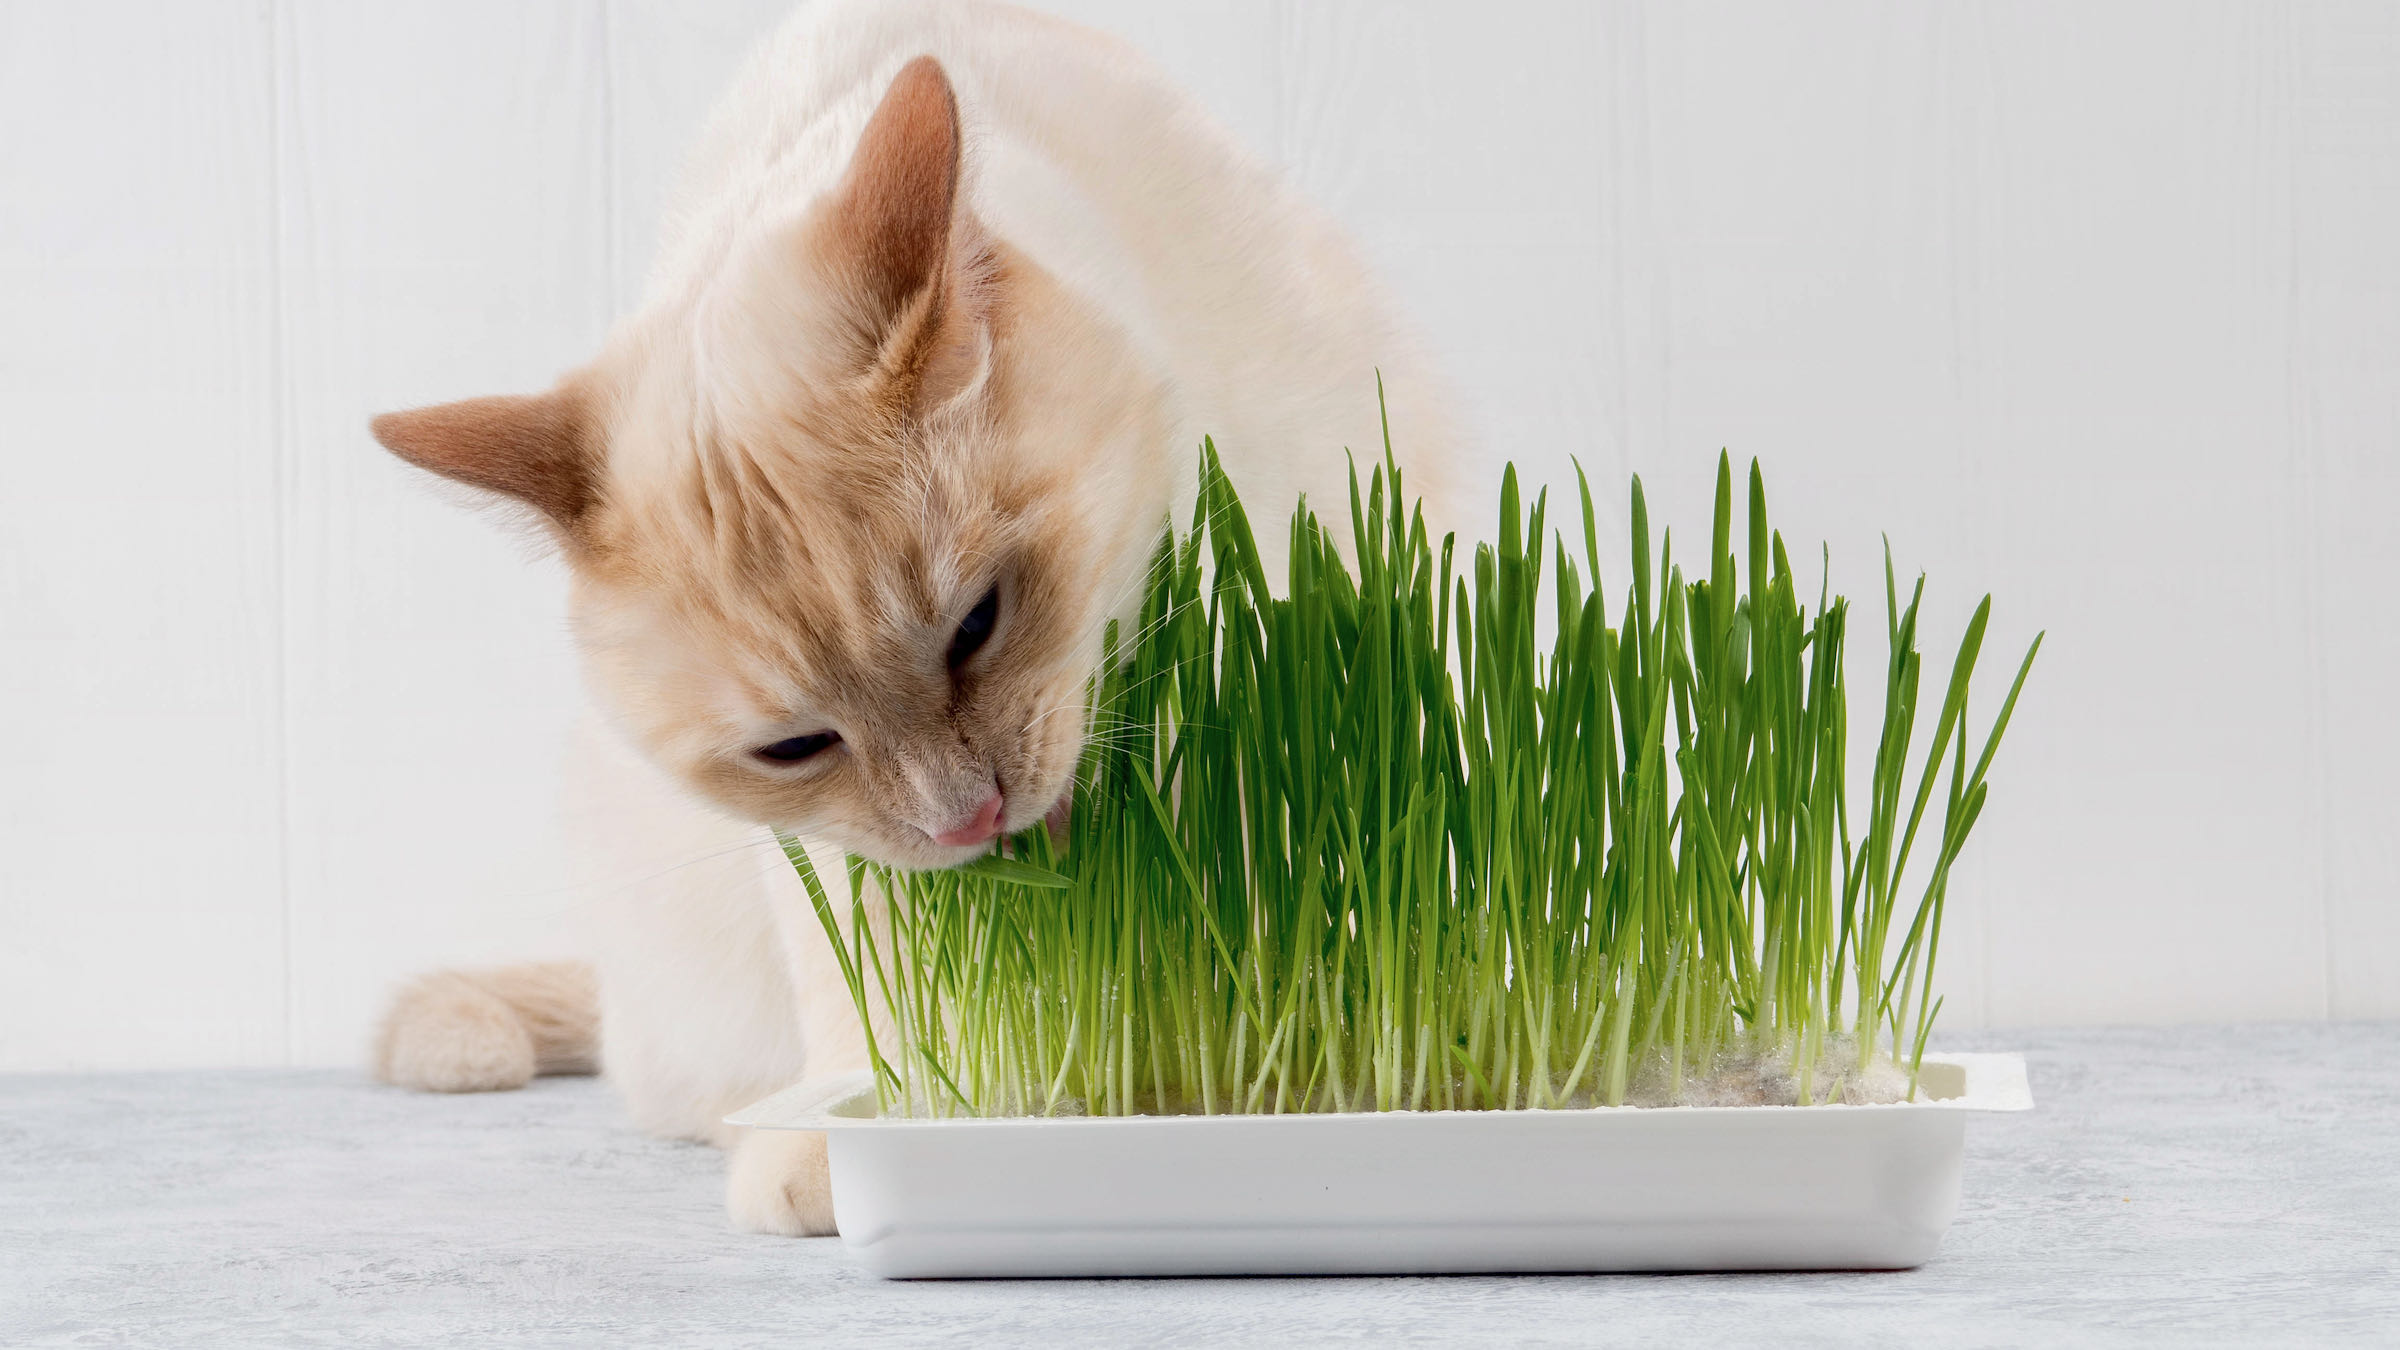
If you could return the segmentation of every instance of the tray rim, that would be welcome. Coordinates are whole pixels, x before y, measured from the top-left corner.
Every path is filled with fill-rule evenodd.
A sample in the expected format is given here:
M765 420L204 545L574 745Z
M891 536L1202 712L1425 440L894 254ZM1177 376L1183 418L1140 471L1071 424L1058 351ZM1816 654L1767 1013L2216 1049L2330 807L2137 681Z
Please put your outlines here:
M873 1092L872 1072L861 1070L817 1080L805 1079L722 1118L725 1124L748 1128L812 1131L1005 1131L1097 1129L1225 1128L1234 1124L1276 1122L1275 1128L1326 1128L1340 1125L1403 1128L1429 1121L1511 1121L1579 1119L1620 1121L1642 1118L1735 1117L1763 1119L1794 1115L1924 1113L1998 1114L2032 1110L2034 1105L2022 1052L1927 1052L1923 1062L1959 1067L1965 1080L1961 1093L1945 1098L1874 1104L1546 1108L1191 1115L955 1117L941 1118L886 1117L843 1111Z

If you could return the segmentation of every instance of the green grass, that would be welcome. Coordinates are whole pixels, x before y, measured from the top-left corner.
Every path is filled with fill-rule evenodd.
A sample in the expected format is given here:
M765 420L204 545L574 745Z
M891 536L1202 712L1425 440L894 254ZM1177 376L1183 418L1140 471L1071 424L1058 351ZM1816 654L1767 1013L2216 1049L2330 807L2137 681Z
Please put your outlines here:
M1135 638L1110 641L1064 849L1038 828L1011 841L1012 858L917 875L851 862L852 895L889 892L888 924L839 915L796 841L785 840L866 1019L882 1111L920 1116L1276 1112L1888 1099L1908 1094L1937 1013L1936 960L1951 871L1984 805L1993 756L2039 645L2036 638L1977 747L1969 733L1968 694L1991 604L1977 606L1929 712L1920 714L1920 579L1902 601L1886 551L1881 727L1858 801L1847 760L1849 604L1820 585L1812 608L1768 516L1756 464L1738 516L1731 463L1720 458L1710 548L1691 577L1652 536L1639 478L1632 483L1630 563L1613 610L1605 598L1589 482L1582 484L1578 550L1505 477L1496 542L1462 562L1428 533L1389 454L1348 503L1354 568L1305 507L1290 520L1289 575L1270 585L1244 511L1209 447L1192 530L1161 543Z

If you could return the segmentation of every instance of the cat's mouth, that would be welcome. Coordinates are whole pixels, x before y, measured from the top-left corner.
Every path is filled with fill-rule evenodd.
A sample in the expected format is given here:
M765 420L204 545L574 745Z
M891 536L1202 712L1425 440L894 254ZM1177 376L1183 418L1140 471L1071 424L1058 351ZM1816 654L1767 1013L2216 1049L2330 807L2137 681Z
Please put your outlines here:
M1022 818L1015 803L1024 798L1003 788L998 820L991 835L974 843L946 841L919 826L913 830L909 852L919 855L896 865L940 868L960 865L997 851L1009 851L1009 838L1038 824L1046 828L1054 845L1063 849L1067 843L1073 796L1072 780L1043 813L1030 821ZM920 849L936 856L928 859Z

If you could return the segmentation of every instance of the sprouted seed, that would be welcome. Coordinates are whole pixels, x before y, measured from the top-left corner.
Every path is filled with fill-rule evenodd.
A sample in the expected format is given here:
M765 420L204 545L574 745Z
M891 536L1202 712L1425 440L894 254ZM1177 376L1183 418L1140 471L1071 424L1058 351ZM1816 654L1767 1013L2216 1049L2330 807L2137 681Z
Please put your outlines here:
M1936 1015L1935 968L1951 871L1984 805L1992 759L2041 642L2037 635L1981 741L1970 747L1967 694L1990 614L1987 595L1961 638L1920 752L1920 578L1901 603L1886 542L1884 700L1864 802L1854 811L1846 757L1848 603L1821 584L1812 609L1768 515L1757 464L1738 519L1731 463L1720 457L1711 549L1692 577L1652 537L1639 478L1632 483L1630 567L1613 610L1604 594L1591 489L1580 473L1581 551L1546 533L1546 493L1524 508L1513 467L1504 478L1496 541L1455 567L1453 539L1431 540L1391 455L1349 494L1350 558L1304 502L1290 521L1289 574L1271 588L1247 518L1210 445L1191 529L1161 541L1135 638L1110 635L1063 846L1036 827L977 865L913 874L851 861L852 913L840 915L797 840L783 840L835 948L863 1022L881 1111L912 1116L1310 1112L1889 1101L1910 1097Z

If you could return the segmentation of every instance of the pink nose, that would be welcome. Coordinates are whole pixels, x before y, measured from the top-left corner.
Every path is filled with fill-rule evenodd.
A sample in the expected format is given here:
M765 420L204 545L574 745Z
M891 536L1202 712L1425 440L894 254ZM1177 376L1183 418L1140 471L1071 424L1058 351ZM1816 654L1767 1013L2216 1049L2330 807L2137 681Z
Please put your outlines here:
M967 821L932 836L936 843L947 846L965 846L983 843L999 835L1003 808L1002 795L995 790Z

